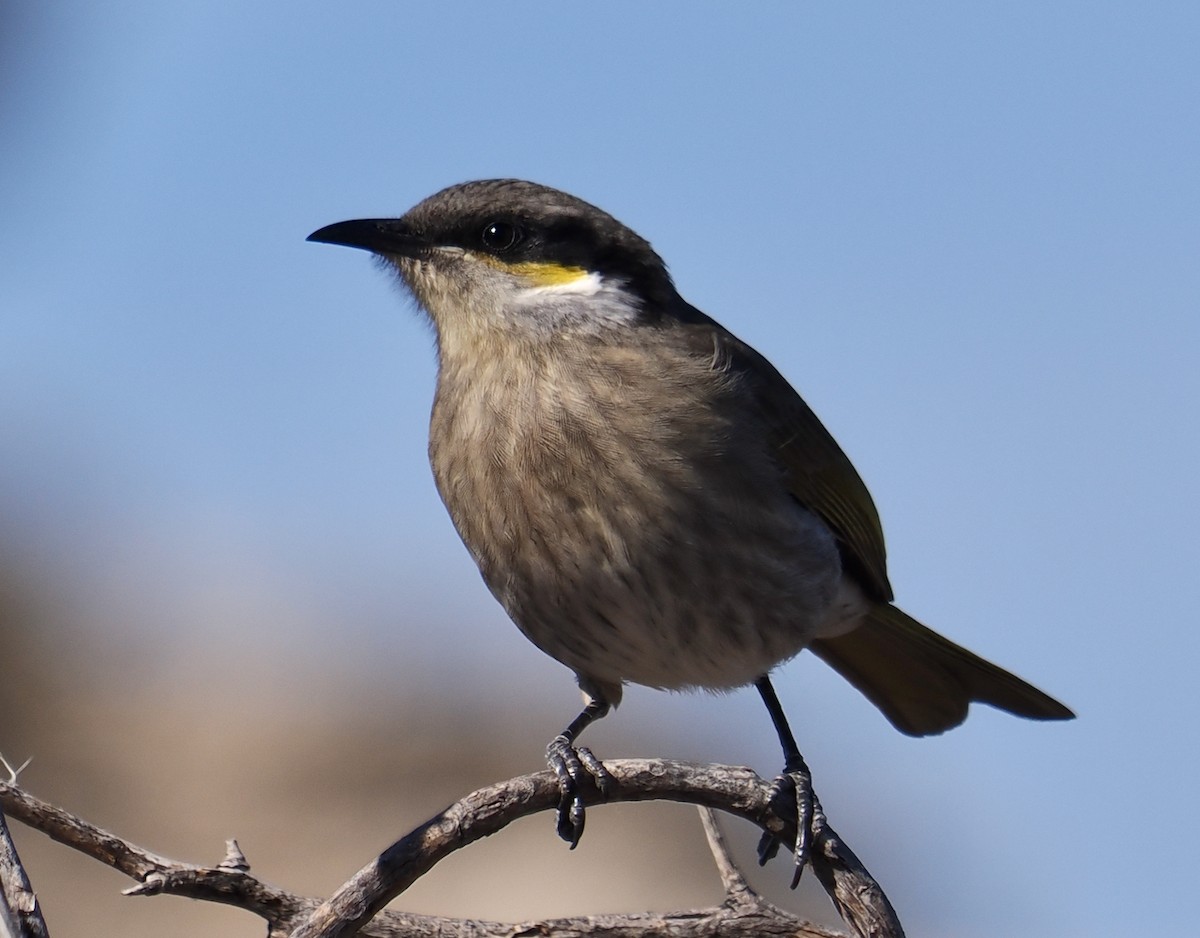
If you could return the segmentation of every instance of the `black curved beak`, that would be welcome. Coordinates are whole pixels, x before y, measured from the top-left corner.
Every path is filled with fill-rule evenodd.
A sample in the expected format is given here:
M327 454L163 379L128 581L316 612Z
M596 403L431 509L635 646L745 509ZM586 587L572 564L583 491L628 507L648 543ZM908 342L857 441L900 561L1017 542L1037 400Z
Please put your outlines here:
M401 219L361 219L338 222L321 228L309 235L306 241L347 246L366 250L379 254L388 254L412 257L428 246L428 242L416 234Z

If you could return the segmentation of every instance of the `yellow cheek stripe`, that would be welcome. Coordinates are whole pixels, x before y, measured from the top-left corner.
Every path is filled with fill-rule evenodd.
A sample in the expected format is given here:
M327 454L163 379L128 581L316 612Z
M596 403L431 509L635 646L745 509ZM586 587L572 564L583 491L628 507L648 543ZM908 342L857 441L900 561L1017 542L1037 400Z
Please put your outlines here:
M543 262L524 262L509 264L487 254L479 254L478 258L489 265L525 279L534 287L559 286L572 283L589 275L585 268L564 266L559 264Z
M508 268L514 273L526 278L535 286L552 286L568 284L587 276L588 271L578 267L568 267L552 263L525 262L512 265Z

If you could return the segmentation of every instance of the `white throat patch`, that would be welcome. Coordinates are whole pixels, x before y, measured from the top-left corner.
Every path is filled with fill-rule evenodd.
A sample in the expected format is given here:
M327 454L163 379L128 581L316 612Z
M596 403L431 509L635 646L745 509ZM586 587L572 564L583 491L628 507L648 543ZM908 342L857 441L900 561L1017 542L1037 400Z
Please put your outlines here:
M597 272L588 272L574 279L528 287L520 291L517 301L526 314L542 324L558 329L566 327L595 331L629 323L638 317L640 306L627 291L621 281L607 280Z
M605 285L602 277L597 272L587 272L576 278L553 283L541 284L527 288L524 292L524 296L530 298L563 295L594 296L602 291Z

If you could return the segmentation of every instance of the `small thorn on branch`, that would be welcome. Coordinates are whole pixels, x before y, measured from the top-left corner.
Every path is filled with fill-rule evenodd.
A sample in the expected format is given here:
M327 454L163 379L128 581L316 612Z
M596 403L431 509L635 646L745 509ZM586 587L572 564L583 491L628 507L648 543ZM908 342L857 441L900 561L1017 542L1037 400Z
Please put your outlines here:
M8 774L7 784L14 786L18 784L18 778L21 772L31 764L33 756L28 757L19 767L14 769L4 756L0 753L0 763Z
M154 871L147 874L143 881L122 891L122 895L130 896L143 895L156 895L162 892L167 884L167 878L161 873Z
M224 858L218 865L219 868L235 870L245 872L250 870L250 865L246 857L240 848L236 839L230 839L226 841L226 853Z

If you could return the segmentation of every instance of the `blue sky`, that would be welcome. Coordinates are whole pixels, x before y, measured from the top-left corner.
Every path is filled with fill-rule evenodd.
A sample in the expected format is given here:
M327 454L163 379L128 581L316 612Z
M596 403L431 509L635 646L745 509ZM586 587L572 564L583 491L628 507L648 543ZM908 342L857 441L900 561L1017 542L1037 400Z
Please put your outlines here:
M899 826L901 851L873 864L913 934L1094 936L1184 929L1194 918L1159 872L1195 880L1197 520L1197 398L1200 391L1200 9L1184 3L680 4L74 3L10 5L0 42L0 440L0 544L17 563L110 610L74 627L130 631L172 653L171 617L217 636L226 625L194 614L198 603L252 591L270 629L316 657L352 638L366 662L395 661L397 679L559 700L564 719L576 704L569 674L522 641L486 593L439 504L424 456L434 369L431 334L409 303L361 254L305 243L309 231L342 218L397 214L443 185L472 178L515 175L565 188L609 210L656 244L686 297L765 353L808 399L858 466L882 512L898 601L921 620L1034 681L1078 710L1075 724L1042 726L981 712L943 739L908 741L816 662L791 663L776 681L835 823L867 858L873 824ZM751 693L715 699L643 692L607 722L664 727L658 753L777 768L771 730ZM839 785L871 807L853 839L855 807L833 808ZM596 729L601 754L621 755L618 725Z

